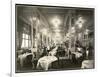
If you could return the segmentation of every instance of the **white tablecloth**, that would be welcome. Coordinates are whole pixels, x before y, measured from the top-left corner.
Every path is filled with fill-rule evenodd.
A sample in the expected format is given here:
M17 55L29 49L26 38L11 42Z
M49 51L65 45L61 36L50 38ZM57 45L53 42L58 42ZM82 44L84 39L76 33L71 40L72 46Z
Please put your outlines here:
M52 56L45 56L43 57L38 60L37 67L37 69L41 67L42 69L47 70L48 70L50 64L58 59L56 58L58 57Z
M84 60L82 63L81 69L82 68L93 68L94 64L94 61L92 60Z
M23 67L23 64L25 60L28 55L32 55L32 53L25 53L23 54L18 56L18 59L20 62L21 67Z
M76 52L71 52L76 55L75 56L76 59L81 57L82 55L82 53Z
M55 47L52 51L50 51L48 55L54 56L55 54L56 56L57 50L58 47Z

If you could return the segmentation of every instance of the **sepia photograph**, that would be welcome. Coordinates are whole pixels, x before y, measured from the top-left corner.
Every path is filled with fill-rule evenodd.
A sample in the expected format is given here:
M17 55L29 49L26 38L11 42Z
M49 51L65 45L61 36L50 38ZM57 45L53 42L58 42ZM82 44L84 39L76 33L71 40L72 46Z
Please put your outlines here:
M15 4L15 72L18 73L38 72L56 71L60 71L67 70L65 71L72 70L77 70L90 69L94 69L95 67L95 41L95 17L94 19L95 11L94 13L95 9L93 8L83 7L79 7L59 6L54 6L40 5L20 4Z

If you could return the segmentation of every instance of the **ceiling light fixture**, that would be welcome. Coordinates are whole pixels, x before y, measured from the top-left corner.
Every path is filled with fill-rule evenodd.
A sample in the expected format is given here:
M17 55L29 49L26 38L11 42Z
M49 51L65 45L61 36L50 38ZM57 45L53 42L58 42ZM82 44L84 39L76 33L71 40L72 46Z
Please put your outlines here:
M79 17L77 21L76 22L76 26L77 24L79 28L83 28L82 27L85 21L83 18L84 17Z
M56 18L55 16L52 20L52 24L56 27L58 27L61 23L60 19L56 16Z

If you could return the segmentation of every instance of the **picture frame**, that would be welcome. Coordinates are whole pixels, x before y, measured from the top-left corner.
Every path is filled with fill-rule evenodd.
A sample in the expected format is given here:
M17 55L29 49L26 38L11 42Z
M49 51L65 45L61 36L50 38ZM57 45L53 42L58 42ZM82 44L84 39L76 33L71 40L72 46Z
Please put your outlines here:
M72 6L71 7L67 6L62 6L48 5L44 5L34 4L26 2L24 3L23 1L20 5L20 3L17 3L17 1L14 2L12 2L12 25L15 25L13 26L12 27L12 35L14 35L14 37L12 37L12 42L13 40L12 45L12 51L16 51L14 52L12 52L12 75L15 76L16 74L19 75L18 73L22 73L27 74L33 73L34 71L35 70L31 71L33 70L29 71L21 71L15 70L19 67L17 66L16 65L16 60L17 62L16 57L17 52L16 54L16 52L17 46L16 46L18 42L17 35L19 36L18 32L17 34L17 29L19 29L18 27L18 23L20 23L20 20L18 20L19 15L21 15L25 16L24 17L28 16L28 13L30 13L29 16L30 14L30 18L31 17L30 12L32 11L33 13L32 9L30 11L30 8L37 9L38 8L40 12L40 16L42 16L46 15L47 12L48 14L48 11L50 12L54 12L55 13L55 11L53 11L52 10L53 9L59 9L57 10L56 11L56 13L58 12L59 14L59 11L62 15L64 14L63 12L64 10L65 14L68 9L72 10L68 12L70 13L68 14L72 13L72 11L76 9L80 11L81 10L83 10L83 16L84 14L85 13L86 13L85 15L88 16L87 18L89 22L93 22L92 24L94 25L92 25L93 29L93 36L90 37L93 37L92 41L93 49L95 49L94 43L96 42L94 42L95 38L95 24L94 19L95 21L94 16L95 17L94 15L95 9L90 7L78 7L74 6L76 7ZM24 27L25 29L25 31L23 28L23 32L27 33L26 34L30 32L27 31L34 31L33 34L36 33L37 29L35 32L35 30L33 27L33 30L30 29L32 28L28 27ZM93 53L93 60L92 62L93 64L91 69L94 69L95 65L95 50ZM22 39L25 39L29 40L30 40L32 36L32 34L30 37L26 35L24 34L22 34L24 35L20 37L26 37ZM62 70L63 69L59 69L55 70L51 70L47 72L54 71L61 71L59 70L64 71L64 70L66 71L66 69ZM44 30L39 33L44 32L44 34L47 33L48 36L50 34L46 32L46 30L43 29ZM29 48L29 41L28 42L28 44L26 45L27 44L22 44L24 45L23 47L28 46ZM45 20L43 21L48 21L49 19L46 20L45 17L39 17ZM71 68L73 69L68 69L67 71L70 70L76 70L74 69L78 70L82 70L80 69L78 69L74 68L76 69ZM29 7L28 11L26 10L24 10L23 6L27 8ZM45 41L45 38L41 40L43 41L42 43L47 41L47 38ZM18 9L16 9L16 7L18 8L19 6L19 9L22 8L18 13ZM41 15L41 9L43 13L44 11L44 13L45 14ZM21 12L25 11L26 11L26 15L24 15L22 14L25 14L25 12L23 13ZM89 12L87 11L92 10L92 14L91 16L91 12ZM43 70L42 71L45 72L47 71L47 69ZM55 22L59 24L58 22L60 21L58 20L56 21ZM38 71L36 70L35 72L42 72L40 71L42 70ZM27 22L27 21L22 18L21 19L23 20ZM64 68L62 64L63 60L61 63L61 64L63 68ZM65 57L60 57L60 59L64 58ZM25 25L30 25L32 24L28 24L28 23ZM34 47L35 44L35 42L33 46L30 47ZM87 30L85 27L84 31ZM78 31L80 30L78 28L77 31L79 33ZM50 11L49 11L50 7L51 9L51 11ZM79 19L76 17L77 21ZM40 26L40 31L42 28ZM38 37L37 35L33 37ZM27 42L24 40L24 43L25 43ZM81 17L80 13L79 16L79 17ZM65 16L65 20L67 19ZM64 20L60 20L63 21L64 24ZM26 31L26 28L27 29L29 30ZM72 31L70 30L72 29L68 30L68 31ZM88 36L84 36L84 38L86 37ZM70 46L74 46L72 45L74 44L70 45ZM78 16L79 15L76 15L74 16ZM38 17L39 19L38 15L36 15ZM90 17L89 19L89 15L90 15ZM35 18L32 19L35 20ZM53 24L51 24L51 25L55 25ZM72 27L71 27L71 28L75 29ZM19 32L21 31L19 30L18 30ZM66 34L65 34L66 36L68 35ZM55 36L54 34L53 38ZM65 41L67 40L65 39L64 39ZM50 17L52 18L51 15ZM83 67L85 68L84 65ZM35 13L37 14L37 12ZM87 13L89 13L88 15ZM92 19L91 17L93 17ZM63 19L62 17L61 19ZM91 19L91 21L89 20ZM49 23L50 25L50 21ZM80 36L79 34L78 36ZM40 35L39 37L41 37ZM26 38L28 37L28 39ZM73 66L72 64L71 66ZM85 12L84 11L85 9ZM70 18L69 19L70 21ZM80 24L80 21L79 22ZM66 23L65 24L66 26ZM72 33L73 35L73 32ZM58 39L58 36L57 37ZM14 42L16 43L13 43Z

